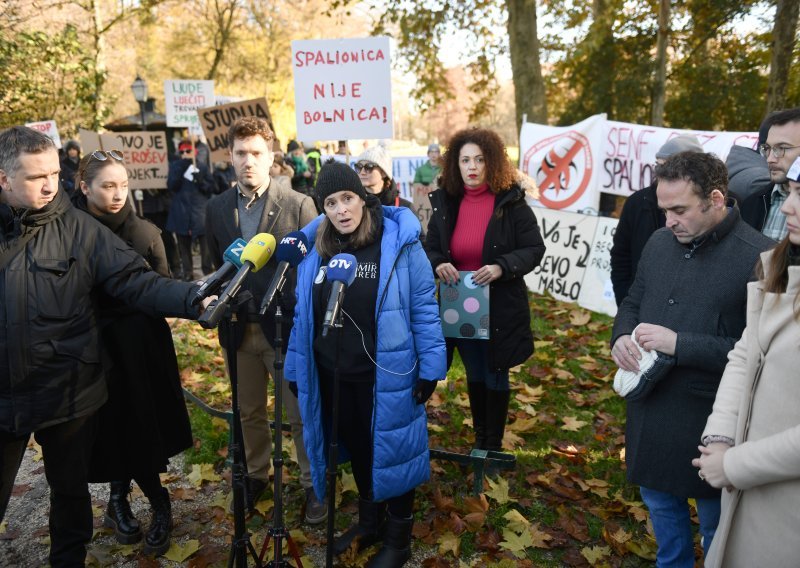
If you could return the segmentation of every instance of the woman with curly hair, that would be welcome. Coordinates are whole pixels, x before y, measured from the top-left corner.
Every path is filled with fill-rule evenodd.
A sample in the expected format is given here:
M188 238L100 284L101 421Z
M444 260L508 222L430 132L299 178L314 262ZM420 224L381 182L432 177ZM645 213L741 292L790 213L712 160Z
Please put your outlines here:
M432 213L426 240L426 250L436 276L447 285L459 281L459 271L472 271L475 284L489 287L489 339L447 338L448 366L452 360L453 350L458 349L466 371L469 398L477 449L500 450L507 417L510 394L509 369L525 361L534 352L527 292L523 276L540 264L545 248L535 215L525 201L523 189L517 183L517 173L508 159L505 146L498 134L489 129L473 128L459 131L452 138L443 159L443 168L438 189L430 194Z

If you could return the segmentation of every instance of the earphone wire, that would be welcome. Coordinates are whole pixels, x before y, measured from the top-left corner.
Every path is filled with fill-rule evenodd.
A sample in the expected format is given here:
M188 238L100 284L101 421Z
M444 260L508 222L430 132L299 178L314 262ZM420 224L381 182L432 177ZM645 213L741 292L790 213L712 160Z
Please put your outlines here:
M342 313L350 320L359 332L362 342L362 347L370 360L377 368L394 375L403 376L411 374L416 368L420 360L417 358L412 368L408 371L403 373L399 373L385 368L379 365L372 357L366 347L365 342L364 335L362 331L350 315L342 308Z

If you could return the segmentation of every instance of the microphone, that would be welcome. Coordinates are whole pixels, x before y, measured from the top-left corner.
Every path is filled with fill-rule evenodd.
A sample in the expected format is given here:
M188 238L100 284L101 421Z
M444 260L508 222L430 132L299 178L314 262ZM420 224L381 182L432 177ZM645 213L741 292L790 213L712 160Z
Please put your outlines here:
M329 330L332 326L337 317L342 305L345 288L352 284L356 277L357 261L353 255L347 254L336 254L329 262L327 268L327 279L333 282L332 287L323 321L322 337L326 337Z
M227 306L239 290L246 276L251 272L256 272L266 265L275 250L275 238L269 233L259 233L254 236L243 249L241 256L242 265L230 281L217 300L210 305L198 320L201 326L207 329L216 327L223 315Z
M278 262L278 266L261 304L259 314L264 315L271 304L277 292L281 291L286 281L286 274L289 268L295 268L305 257L308 251L308 240L305 234L300 231L293 231L285 236L277 246L276 255Z
M242 266L241 257L243 250L247 243L244 239L238 238L226 249L223 256L224 262L221 267L206 280L197 291L195 296L190 305L196 305L206 297L216 294L234 271Z

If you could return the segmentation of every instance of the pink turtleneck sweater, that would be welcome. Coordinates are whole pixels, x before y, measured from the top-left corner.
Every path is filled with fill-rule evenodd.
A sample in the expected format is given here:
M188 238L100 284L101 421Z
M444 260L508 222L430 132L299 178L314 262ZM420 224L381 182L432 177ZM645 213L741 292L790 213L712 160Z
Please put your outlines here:
M465 186L465 193L461 202L455 228L450 243L451 253L455 267L461 271L475 271L483 265L482 256L483 247L486 230L493 211L495 195L489 190L488 184L484 184L474 189Z

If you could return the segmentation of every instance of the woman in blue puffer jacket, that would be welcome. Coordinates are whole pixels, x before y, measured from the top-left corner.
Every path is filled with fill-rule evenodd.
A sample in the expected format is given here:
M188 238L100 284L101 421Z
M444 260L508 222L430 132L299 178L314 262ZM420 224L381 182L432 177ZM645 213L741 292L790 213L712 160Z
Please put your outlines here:
M383 545L368 567L400 567L409 559L414 488L430 477L425 403L446 373L446 353L435 295L432 269L419 241L420 224L414 214L406 208L382 207L375 197L366 193L356 173L344 163L327 163L320 172L315 190L324 213L303 229L313 246L298 268L295 316L286 359L286 377L297 390L304 427L304 439L310 462L315 491L321 500L325 494L326 448L332 413L332 385L335 366L340 370L338 441L343 454L351 460L359 495L359 522L334 541L334 551L338 555L354 546L359 551L382 539ZM327 261L338 253L350 253L358 262L356 277L344 296L342 326L323 338L321 325L332 284L325 279Z

